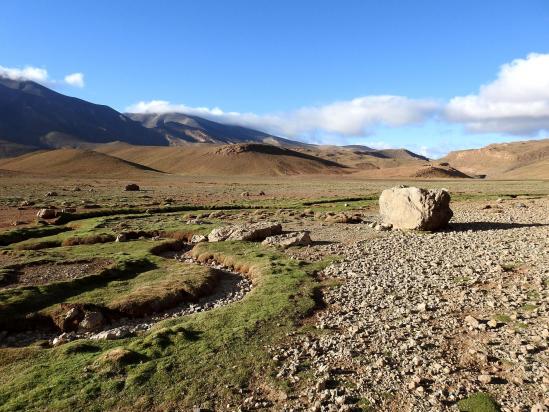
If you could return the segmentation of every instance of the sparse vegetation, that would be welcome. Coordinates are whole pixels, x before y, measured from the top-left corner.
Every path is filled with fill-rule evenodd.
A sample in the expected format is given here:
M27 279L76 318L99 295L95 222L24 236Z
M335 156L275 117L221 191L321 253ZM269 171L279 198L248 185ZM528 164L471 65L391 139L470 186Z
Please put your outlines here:
M496 402L489 395L485 393L476 393L458 402L458 407L461 412L499 412L500 409Z

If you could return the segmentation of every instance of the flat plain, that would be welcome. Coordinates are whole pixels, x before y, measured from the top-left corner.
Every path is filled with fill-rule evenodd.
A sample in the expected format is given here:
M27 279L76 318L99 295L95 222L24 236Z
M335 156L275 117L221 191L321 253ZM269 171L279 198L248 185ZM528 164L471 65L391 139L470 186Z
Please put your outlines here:
M426 180L422 181L366 180L346 175L278 177L139 176L138 180L52 177L8 172L1 177L0 294L0 410L273 410L525 410L547 401L548 375L547 342L549 181ZM374 230L379 218L377 200L382 189L401 184L450 190L454 215L447 230L431 233ZM283 232L309 231L313 242L307 246L275 247L252 241L198 242L200 236L222 226L261 222L281 223ZM50 219L36 218L39 209L54 209L57 215ZM138 183L140 191L124 191L125 183Z

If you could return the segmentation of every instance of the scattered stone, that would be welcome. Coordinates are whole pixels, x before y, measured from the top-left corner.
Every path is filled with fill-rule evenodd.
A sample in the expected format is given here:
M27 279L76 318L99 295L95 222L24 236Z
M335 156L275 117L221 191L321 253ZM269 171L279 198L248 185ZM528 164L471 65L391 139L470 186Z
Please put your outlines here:
M270 236L263 240L262 244L272 246L280 247L285 248L293 246L303 246L310 245L312 242L309 231L302 231L300 232L295 232L278 235L274 236Z
M52 219L56 217L57 217L57 210L53 209L49 209L43 208L45 209L40 209L37 213L37 217L41 218L42 219Z
M140 187L136 184L132 183L131 184L127 184L125 187L125 191L140 191Z
M83 319L78 325L78 330L81 332L94 332L100 330L104 325L105 319L101 312L95 311L90 312L86 312Z
M119 235L118 233L115 239L115 242L124 242L128 241L128 237L126 233L120 233Z
M362 221L362 217L360 214L338 213L336 214L328 214L324 220L328 223L344 223L348 224L350 223L354 224L359 223Z
M133 333L130 327L126 326L122 326L112 329L103 331L91 336L90 339L95 340L113 340L120 339L131 336Z
M402 187L402 186L384 190L379 199L380 213L385 223L392 224L393 228L401 229L420 230L428 230L433 231L446 227L453 214L449 206L450 200L450 194L446 189L428 190L415 187Z
M548 410L548 408L541 403L535 403L531 408L531 412L547 412Z
M480 324L480 322L474 317L470 315L469 315L464 318L464 322L468 325L473 328L478 328Z
M46 193L46 197L53 197L58 196L58 193L54 191L51 191Z
M193 235L191 239L191 243L197 243L206 242L208 241L208 237L204 235L196 234L194 235Z
M52 342L51 342L53 346L58 346L72 341L76 339L77 337L75 333L73 332L65 332L67 333L63 333L55 338L54 338Z
M488 384L492 382L492 378L490 375L484 374L482 374L477 377L477 380L483 384Z
M214 229L208 236L208 240L211 242L215 242L228 240L253 241L260 241L270 236L281 234L282 230L281 224L269 222L260 222L251 224L226 226Z

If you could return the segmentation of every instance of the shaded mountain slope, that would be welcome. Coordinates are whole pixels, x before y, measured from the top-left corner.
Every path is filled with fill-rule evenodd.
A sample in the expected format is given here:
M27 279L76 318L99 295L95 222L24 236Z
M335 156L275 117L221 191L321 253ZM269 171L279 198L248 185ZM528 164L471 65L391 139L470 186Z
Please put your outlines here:
M141 122L144 126L156 130L161 133L174 145L190 143L204 143L225 144L244 143L248 142L269 144L279 146L307 146L301 143L271 135L260 131L240 126L220 123L196 116L179 113L149 114L127 113L126 115L134 120Z
M31 81L16 81L0 77L0 139L8 142L35 148L46 148L83 143L104 143L118 140L138 145L168 145L166 139L159 133L145 127L107 106L95 104L79 99L63 95L36 83Z

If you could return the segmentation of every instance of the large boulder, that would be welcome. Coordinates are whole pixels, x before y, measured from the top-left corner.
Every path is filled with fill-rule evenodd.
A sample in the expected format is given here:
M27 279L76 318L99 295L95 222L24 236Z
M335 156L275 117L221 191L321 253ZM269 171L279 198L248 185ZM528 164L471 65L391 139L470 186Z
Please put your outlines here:
M260 241L270 236L278 235L282 233L282 229L281 224L269 222L259 222L250 224L226 226L212 230L207 239L211 242L225 241L226 240L234 241L238 240L243 241Z
M413 187L400 186L389 189L383 191L379 199L380 213L384 223L391 224L394 229L424 230L433 231L446 227L453 214L449 206L450 200L450 193L445 189L441 189L431 190Z

